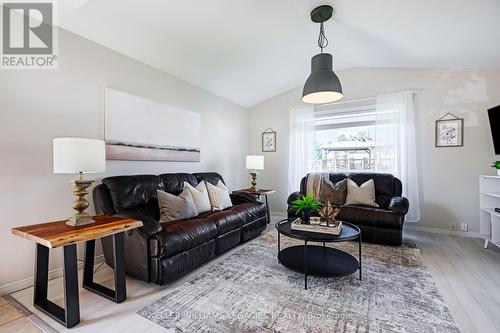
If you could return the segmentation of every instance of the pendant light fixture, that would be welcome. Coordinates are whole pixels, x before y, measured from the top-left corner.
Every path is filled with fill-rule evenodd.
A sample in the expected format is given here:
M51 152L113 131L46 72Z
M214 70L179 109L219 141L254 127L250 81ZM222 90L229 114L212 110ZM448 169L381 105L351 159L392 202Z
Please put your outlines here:
M324 23L332 17L333 13L333 8L328 5L322 5L312 10L310 15L313 22L320 23L320 28L318 40L318 45L322 52L312 57L311 62L311 73L306 82L303 89L302 101L306 103L315 104L330 103L340 100L343 96L341 82L333 70L333 62L332 55L328 53L323 53L323 49L328 45L328 40L325 35L324 28Z

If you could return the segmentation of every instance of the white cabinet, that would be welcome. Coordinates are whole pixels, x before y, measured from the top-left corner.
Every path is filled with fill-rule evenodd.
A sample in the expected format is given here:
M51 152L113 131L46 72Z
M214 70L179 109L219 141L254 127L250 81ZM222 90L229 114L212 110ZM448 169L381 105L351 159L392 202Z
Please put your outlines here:
M500 176L495 176L481 175L479 178L479 188L480 222L480 233L485 237L485 248L487 248L488 243L492 243L499 247L500 247L500 213L495 211L495 208L500 208Z

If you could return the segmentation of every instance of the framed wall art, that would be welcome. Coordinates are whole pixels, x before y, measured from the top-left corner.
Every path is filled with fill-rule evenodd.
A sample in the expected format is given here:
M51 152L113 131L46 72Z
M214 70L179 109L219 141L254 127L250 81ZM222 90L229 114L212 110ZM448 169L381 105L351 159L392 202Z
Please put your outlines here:
M262 133L262 152L276 152L276 133L273 129L269 128Z
M464 119L456 116L450 113L447 113L442 117L435 121L435 147L463 147L464 125Z
M183 110L141 97L132 95L127 93L109 88L105 89L105 130L106 156L108 160L127 160L200 162L200 140L201 119L199 113Z

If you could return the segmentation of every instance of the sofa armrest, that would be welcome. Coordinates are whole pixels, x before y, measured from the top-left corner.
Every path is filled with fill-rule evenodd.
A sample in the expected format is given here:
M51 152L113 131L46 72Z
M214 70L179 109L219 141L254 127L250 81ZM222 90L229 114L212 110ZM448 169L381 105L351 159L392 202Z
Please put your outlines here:
M244 203L258 203L257 197L251 194L239 193L235 192L237 193L231 193L230 196L231 200L233 205L236 205Z
M287 214L288 218L293 218L298 217L298 216L292 207L292 202L298 199L300 199L304 196L301 192L297 191L298 192L294 192L289 195L287 201L288 208L287 209Z
M121 211L114 215L116 216L125 217L135 219L142 221L143 225L139 230L142 229L144 232L147 239L153 236L159 232L163 230L159 222L155 219L149 216L143 215L136 211Z
M292 202L298 199L300 199L304 196L301 192L297 191L292 193L288 196L287 203L289 206L293 203Z
M404 215L408 212L409 206L409 202L407 198L403 197L392 197L388 207L388 210L400 213Z

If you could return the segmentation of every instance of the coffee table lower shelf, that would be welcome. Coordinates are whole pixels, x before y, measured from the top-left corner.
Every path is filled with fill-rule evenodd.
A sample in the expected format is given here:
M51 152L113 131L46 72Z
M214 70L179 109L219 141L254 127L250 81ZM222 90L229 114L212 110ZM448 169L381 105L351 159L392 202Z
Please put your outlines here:
M361 279L360 263L355 257L343 251L333 248L323 246L311 245L299 245L286 248L280 251L278 255L279 262L288 268L299 272L305 274L305 289L307 289L307 278L309 275L323 277L341 277L350 275L354 273L359 269L360 273L359 279Z

